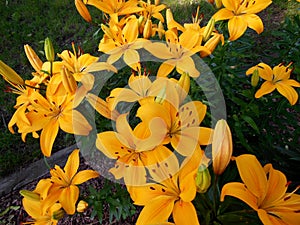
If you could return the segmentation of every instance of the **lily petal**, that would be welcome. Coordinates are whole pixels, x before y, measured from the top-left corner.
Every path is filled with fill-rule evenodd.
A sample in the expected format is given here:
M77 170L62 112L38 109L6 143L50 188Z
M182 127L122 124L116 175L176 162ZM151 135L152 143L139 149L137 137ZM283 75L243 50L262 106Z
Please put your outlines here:
M175 224L178 225L185 225L187 224L200 225L194 205L190 202L177 201L174 206L173 212L173 216Z
M229 40L232 41L236 40L237 39L243 35L247 28L247 23L242 16L235 16L229 20L228 23L228 27L230 36Z
M136 225L148 225L157 223L164 222L168 219L173 209L175 199L172 197L162 195L164 196L161 196L157 197L147 204L146 205L142 210L138 218Z
M265 81L261 86L259 90L255 93L255 98L259 98L263 96L264 95L268 94L275 90L275 85L270 81Z
M243 154L235 158L239 172L241 178L249 190L260 200L264 198L266 194L267 180L267 178L263 168L257 159L254 155L247 154Z
M241 200L247 204L252 208L255 210L258 210L257 202L257 198L247 189L243 183L233 182L232 182L224 185L221 192L220 201L224 201L224 197L227 195L237 198Z

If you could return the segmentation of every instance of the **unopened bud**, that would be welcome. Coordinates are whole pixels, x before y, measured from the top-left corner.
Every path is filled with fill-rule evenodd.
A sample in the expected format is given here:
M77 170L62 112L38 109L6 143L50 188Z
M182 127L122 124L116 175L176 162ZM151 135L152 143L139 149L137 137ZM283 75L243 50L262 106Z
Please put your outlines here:
M223 173L230 161L232 154L233 150L232 141L232 137L230 129L226 121L227 120L222 119L217 122L217 123L215 127L213 136L212 145L212 152L213 170L215 174L219 175Z
M158 26L158 35L161 40L165 32L163 24L161 21L159 21Z
M81 199L77 205L77 212L80 212L81 213L86 211L88 207L88 203L82 200Z
M152 21L149 19L147 19L147 20L144 27L143 32L143 36L145 39L149 39L151 37L152 33Z
M40 201L40 195L37 193L31 191L25 190L20 190L20 192L19 193L25 198L32 201Z
M138 19L138 26L140 27L142 24L143 26L144 16L140 16Z
M160 0L155 0L154 3L155 1L155 6L158 6L160 4Z
M39 72L42 68L43 63L33 49L27 44L25 45L24 46L25 53L31 65L35 70L37 72Z
M215 19L213 18L211 18L205 28L203 34L203 41L206 42L210 37L215 27Z
M197 191L197 192L202 193L208 192L207 191L211 184L211 177L208 168L204 165L202 163L198 169L195 180Z
M79 13L83 18L85 20L88 22L91 22L92 20L91 16L86 6L82 1L83 0L75 0L75 4L76 8Z
M259 78L259 73L258 69L255 69L252 75L251 80L251 85L254 87L256 87L258 84L260 77Z
M213 52L219 43L220 42L224 43L224 39L223 34L214 33L212 37L204 44L204 47L206 47L208 51L209 52L202 51L201 53L200 51L200 56L203 58L207 56Z
M184 72L181 76L177 83L176 88L178 93L179 99L180 97L180 102L184 102L183 101L186 97L189 91L190 87L190 78L189 74Z
M75 79L68 69L67 68L63 66L61 69L62 82L64 87L68 93L73 94L74 94L77 88L77 84Z
M59 209L59 210L53 212L52 217L54 220L58 220L62 219L65 215L65 211L63 209Z
M24 85L25 82L24 81L13 69L0 60L0 73L6 81L7 81L13 85Z
M157 96L156 95L155 102L156 102L160 104L164 103L163 102L166 98L166 86L164 86L160 91Z
M45 40L44 45L44 49L46 58L49 62L53 62L55 57L54 49L51 41L50 38L47 37Z

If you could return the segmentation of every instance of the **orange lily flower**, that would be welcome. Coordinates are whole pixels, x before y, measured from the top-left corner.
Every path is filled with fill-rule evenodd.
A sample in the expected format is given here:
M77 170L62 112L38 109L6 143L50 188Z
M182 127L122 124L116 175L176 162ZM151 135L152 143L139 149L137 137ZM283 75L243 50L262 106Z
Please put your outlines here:
M96 146L101 151L108 157L113 159L117 159L116 166L109 171L114 174L116 179L124 178L125 184L134 186L146 184L146 171L145 167L153 165L156 165L157 162L161 162L167 159L173 155L171 151L166 147L161 144L164 139L166 134L166 129L165 125L161 119L157 118L151 121L151 123L141 123L136 126L134 130L132 130L126 118L127 114L121 114L116 121L116 128L117 132L110 131L102 132L97 135Z
M79 188L76 186L87 181L90 179L98 177L99 173L95 171L91 170L85 170L77 172L79 165L79 149L76 149L70 154L66 163L63 169L57 165L52 169L50 171L51 176L50 180L52 184L48 192L48 196L43 200L42 205L42 210L44 213L47 209L58 201L66 212L66 213L71 215L75 213L76 207L76 203L78 199L79 195Z
M164 143L170 143L175 150L184 156L190 156L199 145L206 145L210 143L212 132L211 128L201 127L199 125L204 117L206 113L206 105L205 105L199 101L192 101L180 106L173 105L168 102L167 98L162 104L155 102L144 104L139 108L137 112L137 116L144 122L148 122L157 117L163 119L166 125L168 131Z
M138 7L138 1L136 0L127 0L129 1L123 0L84 0L85 5L86 4L91 5L97 8L103 12L110 15L111 18L116 22L118 22L118 16L134 14L135 13L143 11L144 9L140 7Z
M175 161L171 165L167 163L165 166L161 165L154 170L153 169L151 174L156 182L156 177L163 181L160 183L152 183L139 187L129 187L128 190L134 202L134 204L144 206L140 214L136 223L138 225L163 224L168 224L167 221L170 215L172 214L175 224L180 225L191 224L195 225L199 224L196 211L192 203L192 202L196 195L196 190L195 177L203 154L199 147L190 158L186 158L180 169ZM173 171L179 171L173 175ZM162 175L164 179L160 179Z
M260 17L255 14L263 10L269 6L273 2L270 0L221 0L225 8L221 9L212 16L216 21L225 20L229 20L228 23L229 34L230 36L229 40L233 41L237 39L242 36L248 27L254 30L259 34L263 31L264 27Z
M206 47L198 45L200 33L196 32L191 32L188 28L179 37L171 30L165 31L165 37L167 41L167 44L156 42L151 43L144 46L144 48L148 51L154 56L158 58L165 60L158 69L157 76L162 77L167 77L172 71L175 67L180 74L184 73L188 73L192 77L199 77L200 73L196 68L195 64L191 56L200 51L204 51L210 53Z
M65 50L60 54L57 55L63 60L62 62L65 67L72 73L76 81L80 81L83 75L86 71L89 65L90 65L98 60L98 57L92 56L89 53L83 54L81 48L80 50L80 47L78 52L76 51L74 43L72 43L73 53L68 50Z
M124 26L120 26L120 24L115 23L112 21L110 21L110 26L100 25L105 34L99 45L99 50L109 55L107 61L110 65L117 61L123 56L123 59L126 64L136 71L140 70L140 63L139 65L140 59L139 54L136 50L141 49L148 40L142 38L138 38L139 34L139 26L138 19L134 16L132 16L127 18Z
M288 186L287 180L284 174L278 170L274 169L271 164L266 164L263 168L254 155L245 154L235 158L240 175L243 183L235 182L228 183L223 186L221 194L221 201L223 201L225 196L227 195L235 197L243 201L258 213L258 215L263 224L268 225L274 224L283 225L296 225L300 220L300 215L299 211L300 207L300 195L294 193L299 187L293 193L286 193Z
M300 83L295 80L291 79L289 79L292 71L292 69L288 67L292 64L290 63L289 65L285 66L281 64L280 64L276 66L272 69L271 67L264 63L259 63L259 64L253 67L252 67L246 71L246 75L249 75L254 73L254 71L258 71L258 75L263 79L266 80L261 86L259 90L255 93L255 98L259 98L277 89L280 94L287 98L291 105L297 104L296 103L298 99L298 94L294 89L293 87L300 87Z
M42 129L40 139L40 143L41 149L44 155L49 157L51 154L53 144L56 137L60 128L66 132L69 133L81 135L88 135L92 128L83 115L79 112L73 108L73 103L74 95L47 95L47 98L44 98L41 94L37 92L33 92L30 97L31 97L31 104L29 110L30 110L26 115L31 125L24 127L19 127L19 133L27 133L37 131Z

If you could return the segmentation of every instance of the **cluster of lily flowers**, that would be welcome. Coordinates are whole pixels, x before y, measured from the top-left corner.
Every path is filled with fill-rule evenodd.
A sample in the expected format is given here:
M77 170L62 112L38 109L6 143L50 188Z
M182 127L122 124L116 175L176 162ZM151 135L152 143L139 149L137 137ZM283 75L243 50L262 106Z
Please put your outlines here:
M229 40L233 41L241 37L248 27L260 34L263 30L263 23L256 14L271 4L270 0L237 0L209 1L219 9L204 27L200 26L199 8L192 19L192 23L181 24L174 19L171 9L158 1L114 0L75 0L76 9L87 22L93 22L87 6L94 6L107 16L108 22L100 25L104 35L98 46L99 51L106 54L105 60L86 53L72 44L73 52L65 50L56 56L61 60L57 62L50 39L45 39L45 63L41 60L29 45L24 46L27 57L33 68L32 79L24 80L12 69L0 60L0 74L13 87L9 90L18 95L15 106L16 110L7 128L14 134L15 126L25 142L26 135L31 133L35 138L39 138L41 150L45 157L50 157L54 142L60 129L67 133L83 136L89 135L93 128L83 114L75 109L83 102L88 102L99 114L115 123L116 130L99 132L95 141L96 148L110 159L115 160L115 166L108 171L118 180L123 180L135 205L144 206L137 220L137 225L190 224L200 224L193 201L198 193L206 193L211 186L210 163L215 177L222 175L231 160L235 160L242 182L227 183L222 188L219 201L226 201L225 196L233 196L243 201L256 211L263 224L296 224L300 219L300 196L294 193L299 189L287 194L288 183L285 175L268 164L263 167L254 155L246 154L232 158L233 148L230 128L224 119L218 120L214 128L200 126L207 113L207 105L198 100L191 100L188 95L191 87L191 79L201 76L192 57L197 55L203 58L211 55L218 44L224 44L224 36L217 31L215 23L220 20L228 20ZM99 176L98 172L91 170L77 171L79 167L79 150L75 149L69 157L63 169L57 165L49 171L52 177L40 180L34 191L22 190L24 208L32 219L25 224L56 224L65 214L72 215L76 212L83 212L87 206L87 202L79 201L79 189L78 185ZM263 62L247 70L246 75L252 74L252 83L255 87L261 78L265 81L255 95L256 99L277 89L293 105L298 101L298 95L293 87L300 87L300 82L290 79L291 63L286 66L281 64L272 68ZM121 59L132 71L128 79L128 88L116 87L106 99L99 98L92 90L96 83L94 72L105 71L118 72L115 64ZM142 50L162 61L155 75L148 73L142 64L140 54ZM132 111L120 111L118 106L124 104L139 103L134 115L138 122L134 125L129 123L128 118ZM202 149L211 144L211 155ZM155 42L149 39L166 40ZM177 79L170 76L176 73Z

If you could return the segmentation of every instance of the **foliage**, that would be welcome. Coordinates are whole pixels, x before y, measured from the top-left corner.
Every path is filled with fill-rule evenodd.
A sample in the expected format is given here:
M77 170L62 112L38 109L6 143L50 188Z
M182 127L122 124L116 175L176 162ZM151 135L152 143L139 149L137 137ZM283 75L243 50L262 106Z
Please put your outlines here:
M102 223L103 217L108 215L104 215L107 211L109 215L109 221L111 224L114 220L118 221L125 220L129 217L133 216L136 212L136 208L132 203L129 195L127 191L120 184L112 182L106 179L105 180L102 189L97 189L89 185L89 194L86 199L90 206L93 207L93 211L91 217L97 216L100 223ZM108 207L108 210L105 208Z

